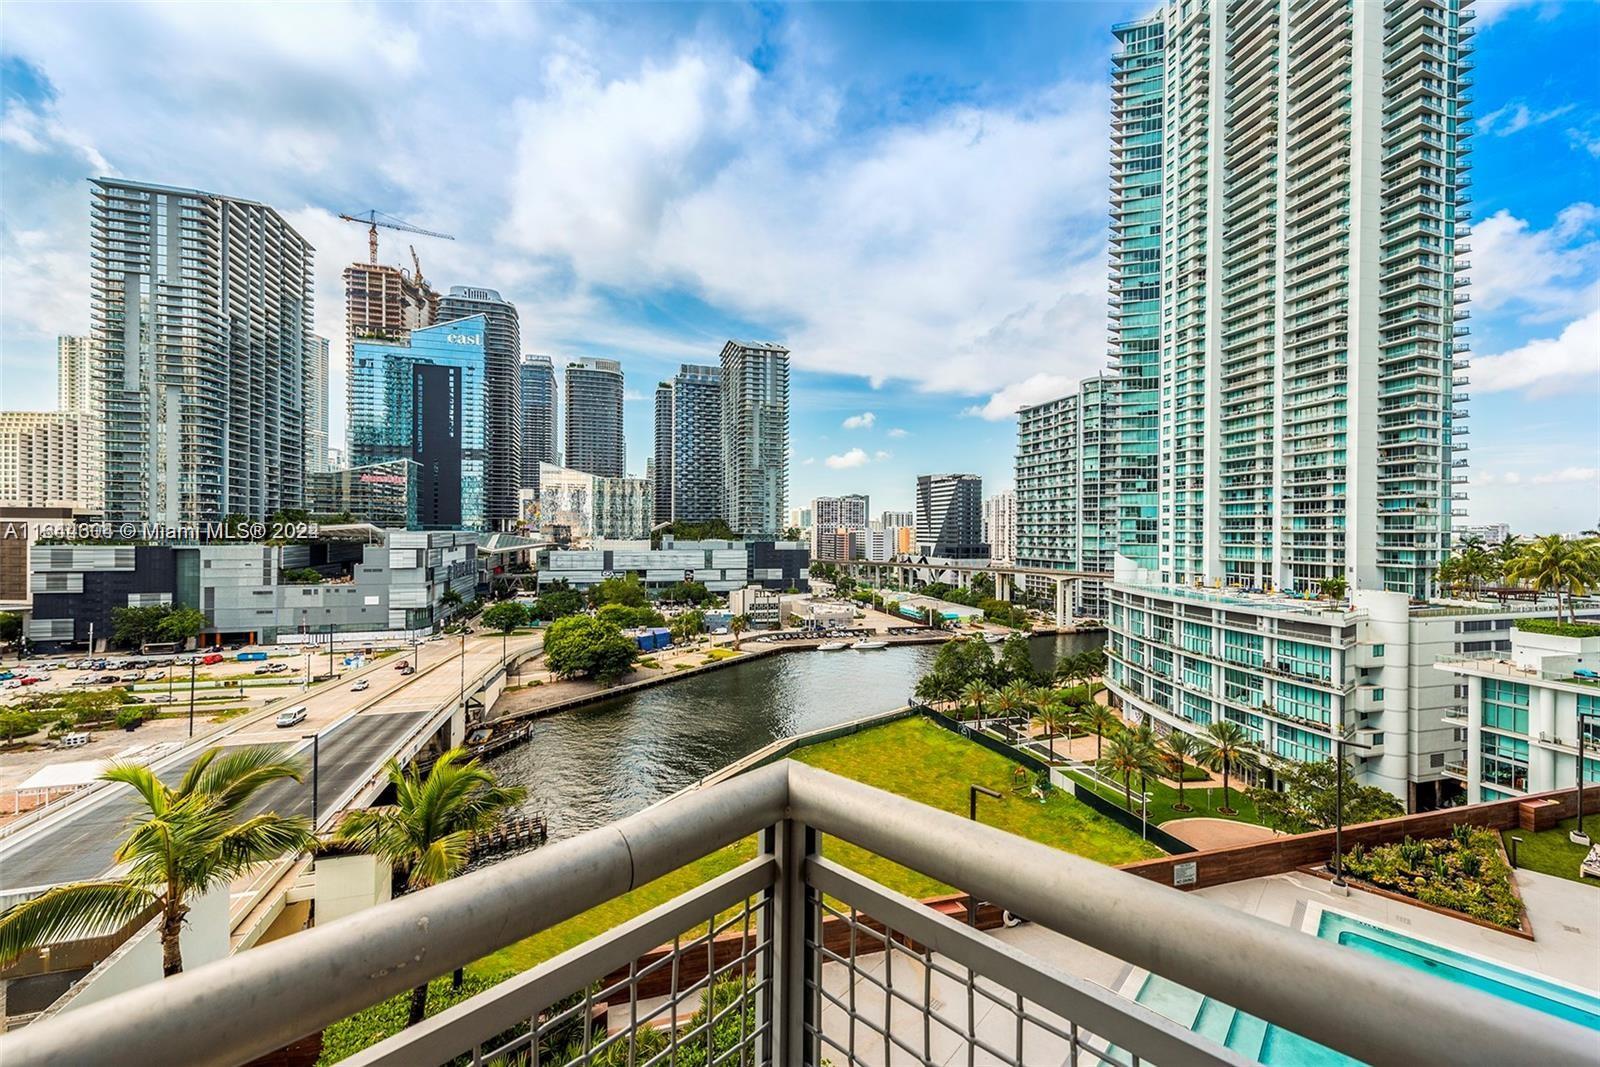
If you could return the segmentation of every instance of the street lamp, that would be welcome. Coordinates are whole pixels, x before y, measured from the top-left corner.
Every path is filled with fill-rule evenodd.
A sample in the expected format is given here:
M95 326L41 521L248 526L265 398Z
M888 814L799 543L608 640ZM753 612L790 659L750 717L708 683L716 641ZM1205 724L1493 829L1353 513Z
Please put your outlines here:
M1333 736L1336 752L1336 795L1335 858L1332 885L1340 889L1348 889L1343 873L1342 826L1343 821L1344 793L1343 785L1345 769L1344 751L1349 742L1349 732L1341 730ZM1367 745L1354 745L1359 749L1370 751L1373 746Z
M312 831L315 832L319 823L319 734L314 733L310 735L302 735L302 739L312 741L313 754L312 809L312 818L311 823Z
M1587 846L1590 842L1589 836L1585 833L1583 824L1585 779L1584 774L1585 748L1585 718L1600 721L1600 712L1587 711L1580 706L1576 711L1577 743L1576 775L1577 797L1576 828L1568 837L1575 843Z
M195 688L197 661L192 655L190 660L191 676L189 691L188 735L191 739L194 734Z
M977 822L977 807L979 794L995 799L1002 799L1002 794L993 789L976 784L969 784L969 819ZM969 889L967 909L969 926L976 927L977 905L975 899Z

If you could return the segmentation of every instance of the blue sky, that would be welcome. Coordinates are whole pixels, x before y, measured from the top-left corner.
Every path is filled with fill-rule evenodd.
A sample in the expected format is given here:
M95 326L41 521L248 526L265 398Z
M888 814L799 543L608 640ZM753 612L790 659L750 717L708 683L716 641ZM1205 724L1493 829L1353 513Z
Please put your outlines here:
M641 471L649 444L652 386L682 361L713 361L726 337L779 340L795 352L792 497L865 490L878 508L909 506L916 472L976 470L992 489L1010 485L1016 404L1055 397L1104 364L1108 26L1147 9L1137 3L859 5L99 5L11 3L0 42L0 382L5 408L54 405L54 335L87 329L87 177L106 173L225 192L274 204L317 246L319 332L342 338L341 266L365 255L365 232L334 217L374 207L459 238L416 242L431 281L496 287L520 306L525 352L618 357L625 365L630 466ZM1471 518L1531 530L1588 528L1600 523L1600 88L1593 71L1600 3L1479 2L1472 250ZM382 233L382 259L406 261L401 235ZM343 366L334 368L335 437L343 421Z

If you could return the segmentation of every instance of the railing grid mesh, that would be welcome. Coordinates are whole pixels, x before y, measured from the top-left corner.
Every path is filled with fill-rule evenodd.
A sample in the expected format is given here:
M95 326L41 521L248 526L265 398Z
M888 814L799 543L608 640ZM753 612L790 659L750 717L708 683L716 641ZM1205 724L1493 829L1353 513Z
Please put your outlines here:
M761 939L761 925L771 906L766 896L758 894L683 931L667 945L628 964L626 968L540 1009L511 1033L493 1036L454 1062L493 1067L757 1067L771 1032L770 943Z
M808 972L806 990L810 1003L805 1030L814 1061L842 1067L885 1067L915 1064L966 1065L974 1067L1140 1067L1139 1058L1028 1000L1025 995L927 948L890 924L807 886L807 905L811 912L805 949L820 969Z

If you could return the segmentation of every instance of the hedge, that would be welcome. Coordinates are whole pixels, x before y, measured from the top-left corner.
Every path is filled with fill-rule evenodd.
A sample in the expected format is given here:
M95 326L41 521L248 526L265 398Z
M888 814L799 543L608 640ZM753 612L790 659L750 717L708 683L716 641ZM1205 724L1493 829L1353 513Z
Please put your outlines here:
M1600 625L1584 623L1569 623L1548 619L1520 619L1515 622L1515 628L1525 632L1577 638L1600 637Z

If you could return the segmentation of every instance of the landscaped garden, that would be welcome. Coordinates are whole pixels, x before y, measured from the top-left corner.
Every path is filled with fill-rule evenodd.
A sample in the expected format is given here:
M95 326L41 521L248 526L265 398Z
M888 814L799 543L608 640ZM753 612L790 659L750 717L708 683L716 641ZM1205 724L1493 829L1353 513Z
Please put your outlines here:
M1581 864L1590 847L1573 843L1567 835L1577 827L1577 818L1562 820L1556 827L1535 833L1516 829L1504 831L1502 837L1508 856L1512 847L1511 838L1519 838L1516 855L1518 867L1600 888L1600 879L1582 878L1579 873ZM1600 835L1600 813L1586 817L1585 828L1592 838Z
M1524 907L1515 890L1510 867L1501 852L1499 835L1492 830L1462 825L1457 825L1449 836L1419 840L1413 839L1369 849L1357 844L1344 858L1345 876L1441 908L1510 929L1520 929Z

